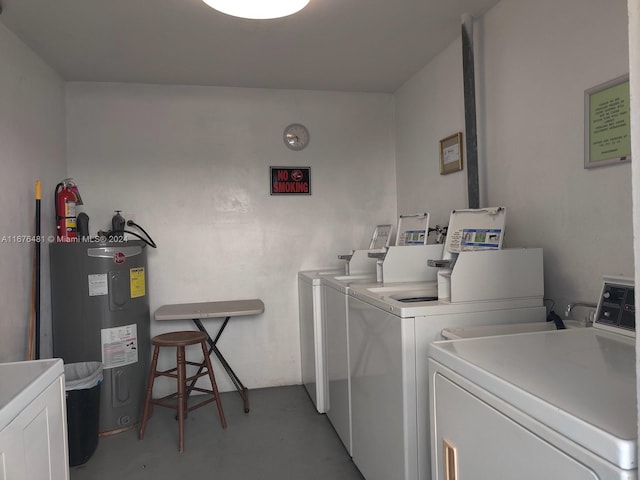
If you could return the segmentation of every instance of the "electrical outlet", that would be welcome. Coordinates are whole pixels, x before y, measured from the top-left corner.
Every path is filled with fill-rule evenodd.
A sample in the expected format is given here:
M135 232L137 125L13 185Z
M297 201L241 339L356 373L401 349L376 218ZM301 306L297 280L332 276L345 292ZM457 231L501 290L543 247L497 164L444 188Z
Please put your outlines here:
M125 230L134 231L136 231L136 229L126 224L126 222L131 221L136 222L135 214L131 213L126 213L124 212L120 214L124 217L125 221ZM129 234L125 233L125 239L128 240L135 240L134 236Z

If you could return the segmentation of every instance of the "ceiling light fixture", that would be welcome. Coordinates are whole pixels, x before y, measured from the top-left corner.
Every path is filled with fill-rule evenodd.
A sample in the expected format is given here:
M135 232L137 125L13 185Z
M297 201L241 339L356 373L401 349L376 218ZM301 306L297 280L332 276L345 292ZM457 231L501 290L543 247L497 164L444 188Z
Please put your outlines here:
M209 6L223 13L233 16L251 19L268 19L284 17L295 13L303 9L309 2L309 0L202 0Z

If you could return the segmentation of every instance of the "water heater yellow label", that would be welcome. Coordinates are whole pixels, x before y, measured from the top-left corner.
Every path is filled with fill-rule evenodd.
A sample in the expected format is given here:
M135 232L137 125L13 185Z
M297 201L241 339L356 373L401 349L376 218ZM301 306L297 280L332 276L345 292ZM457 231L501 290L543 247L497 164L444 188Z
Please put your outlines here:
M145 272L144 267L139 267L130 269L130 294L132 299L135 298L143 297L146 295Z

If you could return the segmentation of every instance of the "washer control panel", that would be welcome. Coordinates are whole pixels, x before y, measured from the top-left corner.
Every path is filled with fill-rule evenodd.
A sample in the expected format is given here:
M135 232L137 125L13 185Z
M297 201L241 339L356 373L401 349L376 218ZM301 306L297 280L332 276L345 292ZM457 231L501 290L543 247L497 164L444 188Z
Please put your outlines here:
M635 292L633 280L622 277L604 277L602 290L598 305L594 327L599 327L605 329L611 330L628 335L635 336Z

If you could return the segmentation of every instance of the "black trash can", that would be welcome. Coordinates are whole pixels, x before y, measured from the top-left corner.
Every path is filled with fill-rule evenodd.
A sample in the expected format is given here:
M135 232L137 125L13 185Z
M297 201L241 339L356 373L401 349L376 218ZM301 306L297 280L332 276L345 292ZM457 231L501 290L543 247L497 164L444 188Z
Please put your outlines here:
M96 450L98 444L100 405L100 388L103 376L103 364L99 362L85 362L64 365L67 421L69 452L69 463L71 467L81 465L87 462Z

